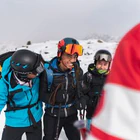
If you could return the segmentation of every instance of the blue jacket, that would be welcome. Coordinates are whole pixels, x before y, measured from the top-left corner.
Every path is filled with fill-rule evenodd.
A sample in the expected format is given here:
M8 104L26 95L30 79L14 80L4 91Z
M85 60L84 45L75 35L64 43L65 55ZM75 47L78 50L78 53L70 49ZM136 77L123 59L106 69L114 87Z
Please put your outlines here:
M2 72L2 77L0 80L0 111L2 110L7 103L8 99L7 97L9 92L14 91L18 89L22 89L22 91L18 93L15 94L12 99L15 103L17 107L21 107L33 104L37 102L39 97L39 78L37 77L32 80L32 88L29 87L25 85L22 85L16 84L16 86L12 88L10 82L12 74L12 72L10 69L10 59L12 58L8 58L4 63L3 65ZM10 111L6 112L6 124L7 126L16 127L27 127L31 125L32 125L32 123L27 112L29 110L26 108L24 109L14 111ZM38 104L37 104L30 109L34 117L36 122L40 121L42 116L42 104L39 100ZM5 76L8 76L6 79Z

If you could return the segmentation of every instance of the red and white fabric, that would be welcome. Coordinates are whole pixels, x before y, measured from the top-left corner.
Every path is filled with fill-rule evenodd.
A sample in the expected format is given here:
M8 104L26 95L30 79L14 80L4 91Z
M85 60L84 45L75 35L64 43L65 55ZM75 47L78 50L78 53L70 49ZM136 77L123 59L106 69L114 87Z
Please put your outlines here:
M116 50L111 70L110 74L104 87L103 96L102 96L98 107L94 116L93 117L92 121L91 130L87 138L87 140L140 140L140 24L138 24L125 35L120 42Z

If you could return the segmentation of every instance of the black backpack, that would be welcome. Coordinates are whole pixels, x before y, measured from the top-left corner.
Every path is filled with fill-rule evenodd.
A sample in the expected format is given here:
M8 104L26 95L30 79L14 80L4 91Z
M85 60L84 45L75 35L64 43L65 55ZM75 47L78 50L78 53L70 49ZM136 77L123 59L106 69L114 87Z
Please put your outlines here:
M5 60L11 56L12 56L12 54L16 51L10 51L5 53L4 53L0 55L0 79L1 77L2 67Z

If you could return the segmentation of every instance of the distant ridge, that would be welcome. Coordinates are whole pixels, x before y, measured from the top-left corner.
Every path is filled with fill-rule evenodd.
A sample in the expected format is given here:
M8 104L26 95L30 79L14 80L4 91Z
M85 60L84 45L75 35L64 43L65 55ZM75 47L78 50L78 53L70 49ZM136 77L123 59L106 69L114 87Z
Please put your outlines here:
M119 41L121 37L113 36L112 36L105 34L101 34L93 33L89 35L87 35L84 39L83 37L84 40L93 39L102 40L106 42L119 42Z

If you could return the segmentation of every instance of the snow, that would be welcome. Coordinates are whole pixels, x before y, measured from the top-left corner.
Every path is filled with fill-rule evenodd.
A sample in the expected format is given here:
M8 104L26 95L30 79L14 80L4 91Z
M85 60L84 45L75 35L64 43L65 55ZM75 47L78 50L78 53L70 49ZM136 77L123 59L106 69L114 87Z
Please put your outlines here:
M92 39L88 40L78 40L79 42L83 47L84 48L83 55L78 58L80 62L80 65L85 73L87 70L88 65L91 63L93 63L93 57L96 52L97 51L101 49L106 49L110 51L112 55L113 56L114 56L115 50L118 43L114 42L107 42L101 41L102 43L98 42L100 41L96 39ZM33 45L19 47L18 45L12 44L0 44L0 48L1 52L0 52L1 54L8 51L20 49L28 49L38 53L42 54L43 58L48 61L49 60L55 56L56 56L57 52L57 45L58 41L56 40L50 41L52 40L41 43L31 44ZM5 111L2 111L0 115L0 138L1 140L2 133L4 126L5 119L4 112ZM65 140L67 139L63 130L62 131L59 140ZM23 140L26 140L25 135L23 136ZM6 109L2 109L4 110Z

